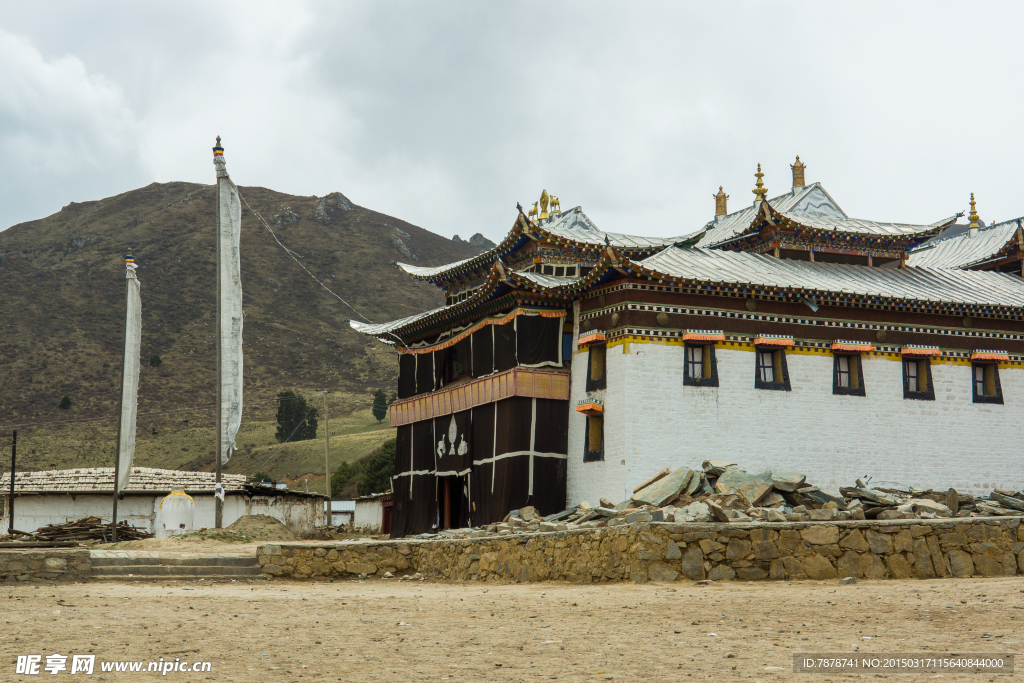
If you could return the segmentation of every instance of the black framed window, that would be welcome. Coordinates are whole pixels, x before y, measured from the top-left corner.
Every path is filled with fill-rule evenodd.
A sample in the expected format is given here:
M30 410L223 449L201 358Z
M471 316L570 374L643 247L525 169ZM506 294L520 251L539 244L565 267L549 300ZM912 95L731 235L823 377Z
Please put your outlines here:
M903 363L903 387L905 399L922 400L935 400L929 359L922 359L904 358Z
M861 354L835 354L834 359L833 394L839 395L866 396L861 359Z
M1003 399L997 363L972 363L973 403L980 403L1003 404Z
M781 349L773 349L758 347L756 351L756 361L755 388L760 389L790 391L791 387L785 351Z
M714 344L687 343L684 348L684 361L685 365L684 380L684 385L691 386L704 386L715 387L719 386Z
M603 415L589 415L587 419L585 439L584 458L584 462L604 461L603 426Z
M594 391L606 388L606 344L594 344L589 346L588 361L588 370L586 386L586 391Z

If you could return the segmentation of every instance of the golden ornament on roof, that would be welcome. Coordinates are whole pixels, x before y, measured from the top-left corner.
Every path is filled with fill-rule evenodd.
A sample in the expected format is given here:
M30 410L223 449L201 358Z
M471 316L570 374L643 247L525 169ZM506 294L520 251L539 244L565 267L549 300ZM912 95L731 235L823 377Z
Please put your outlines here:
M976 204L973 191L972 191L970 202L971 211L968 217L970 221L970 228L979 228L979 216L976 211Z
M756 197L755 201L764 201L766 197L767 191L762 181L764 175L761 170L761 166L758 162L757 171L754 176L757 178L755 190L752 190Z
M542 193L539 202L541 211L540 215L540 219L547 219L549 216L548 212L549 200L549 196L546 190L542 190Z

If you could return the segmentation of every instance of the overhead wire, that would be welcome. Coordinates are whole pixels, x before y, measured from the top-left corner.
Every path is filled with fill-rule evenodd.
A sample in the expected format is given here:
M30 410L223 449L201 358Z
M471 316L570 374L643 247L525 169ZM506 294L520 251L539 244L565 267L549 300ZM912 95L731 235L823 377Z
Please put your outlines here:
M354 308L351 304L331 290L319 279L315 276L299 261L300 255L284 245L268 223L259 212L252 208L251 206L239 191L239 197L246 206L259 220L270 233L278 245L316 282L333 296L350 308L354 313L369 323L374 322Z

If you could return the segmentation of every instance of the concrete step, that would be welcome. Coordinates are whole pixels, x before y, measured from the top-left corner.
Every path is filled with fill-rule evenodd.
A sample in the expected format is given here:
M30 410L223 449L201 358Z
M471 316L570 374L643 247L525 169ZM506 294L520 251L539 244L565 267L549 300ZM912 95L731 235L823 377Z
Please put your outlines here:
M95 572L95 568L110 566L122 566L126 564L137 566L147 565L162 566L239 566L243 567L256 566L256 558L251 556L218 556L196 557L176 557L172 556L160 557L90 557Z
M247 555L216 554L202 555L187 553L144 551L111 551L97 550L90 553L93 579L110 580L175 580L192 581L200 579L209 580L246 580L263 579L256 557Z
M127 564L118 566L93 567L92 576L97 577L128 576L130 574L134 576L180 576L201 577L209 575L254 576L260 575L260 568L254 565L249 567L235 566L220 566L212 565L190 566L131 565Z

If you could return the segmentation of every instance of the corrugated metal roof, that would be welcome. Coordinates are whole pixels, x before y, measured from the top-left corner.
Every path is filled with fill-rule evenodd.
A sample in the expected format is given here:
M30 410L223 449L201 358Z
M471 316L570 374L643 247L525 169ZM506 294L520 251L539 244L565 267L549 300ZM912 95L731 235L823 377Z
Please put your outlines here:
M392 331L442 311L448 308L452 308L454 305L446 305L404 318L385 323L375 324L362 323L354 320L349 320L349 324L354 330L363 334L375 336L385 335Z
M472 257L467 259L439 266L433 267L415 266L399 262L395 264L401 269L408 274L420 277L429 277L464 264L478 257Z
M885 223L860 219L847 218L843 219L833 219L813 217L787 212L781 212L787 217L807 227L820 230L865 234L888 235L900 236L905 235L912 235L938 228L955 220L956 216L950 216L934 223L926 225L919 224Z
M647 237L626 234L605 232L599 229L578 206L573 209L564 212L557 218L538 227L554 236L592 245L604 245L606 236L611 247L618 249L661 249L686 239L687 236L681 236L665 238Z
M531 281L545 288L555 288L573 283L579 281L582 277L572 277L545 275L533 272L518 271L514 271L518 276Z
M847 216L818 182L801 188L793 188L787 193L768 199L769 205L779 211L784 212L795 210L802 215L831 215L843 218ZM740 211L717 217L706 225L707 233L698 243L698 247L705 247L725 241L749 228L756 215L757 207L752 203Z
M875 221L851 218L844 212L818 182L805 187L792 189L789 193L767 200L770 207L791 220L812 229L850 233L901 236L907 236L929 231L955 220L955 215L931 224L910 224ZM709 248L727 241L741 234L749 228L756 217L758 207L751 205L739 212L718 218L707 226L707 232L696 246L703 248Z
M674 277L711 282L794 288L888 298L973 305L1024 307L1024 282L1021 278L1001 273L917 267L893 269L780 259L765 255L715 250L669 248L642 261L643 266Z
M648 250L660 249L686 239L688 236L666 238L646 237L617 233L608 233L600 230L579 206L562 213L550 221L537 225L539 231L547 233L554 237L591 245L604 245L606 236L609 244L617 249L633 250L637 249ZM482 264L493 261L502 246L500 244L494 248L475 257L436 267L422 267L397 262L400 269L413 276L424 278L437 277L472 260L481 260Z
M114 467L109 467L48 471L18 472L15 481L15 492L86 492L91 491L112 493L114 485ZM161 492L177 490L211 492L215 490L215 473L134 467L126 491L146 491ZM222 485L226 491L242 490L247 476L239 474L222 474ZM0 490L7 492L10 487L10 472L0 477Z
M982 228L972 237L967 231L948 237L939 237L929 241L909 254L907 263L912 266L952 268L964 267L990 258L1012 240L1017 229L1017 218Z
M349 512L354 512L355 508L355 500L349 500L343 501L331 500L331 509L332 513ZM326 508L326 501L325 502L325 510Z

